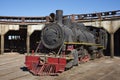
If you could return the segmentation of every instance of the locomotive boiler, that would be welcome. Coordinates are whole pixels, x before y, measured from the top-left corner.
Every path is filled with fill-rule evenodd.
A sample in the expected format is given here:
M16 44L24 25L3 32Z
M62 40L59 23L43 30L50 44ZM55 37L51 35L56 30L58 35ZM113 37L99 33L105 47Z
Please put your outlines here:
M44 46L49 49L55 49L59 47L65 42L80 42L91 43L95 43L95 39L93 34L88 31L87 28L86 29L84 25L85 24L72 22L68 19L64 19L64 20L63 22L62 15L62 11L56 11L57 13L56 17L56 21L52 23L46 24L45 28L42 30L42 32L41 41Z
M62 72L66 69L68 69L74 66L78 65L79 62L86 62L90 60L91 59L95 59L95 58L103 56L103 52L106 47L107 41L107 34L105 30L101 28L90 27L86 26L82 23L72 22L70 18L63 16L63 11L61 10L56 10L56 14L52 13L51 13L49 18L50 20L50 22L46 24L42 31L41 35L40 50L46 55L44 55L44 59L42 58L43 56L38 55L36 56L26 56L26 61L25 63L28 68L33 74L40 75L43 73L50 74Z

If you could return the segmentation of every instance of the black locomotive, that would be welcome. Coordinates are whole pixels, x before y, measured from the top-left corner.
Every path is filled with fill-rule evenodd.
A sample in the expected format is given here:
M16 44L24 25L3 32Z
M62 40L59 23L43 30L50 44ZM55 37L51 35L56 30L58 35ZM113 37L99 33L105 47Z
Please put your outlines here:
M86 27L83 23L71 22L71 20L69 18L63 17L63 11L61 10L57 10L56 13L56 15L53 13L50 14L51 22L47 24L46 25L44 29L42 31L41 38L41 42L44 46L48 52L52 52L54 51L59 54L58 52L62 51L66 51L69 49L67 48L81 49L85 49L91 56L95 53L102 55L103 54L103 50L106 48L107 40L107 33L104 29L98 28L87 26Z
M98 57L102 57L104 55L103 53L106 47L107 43L107 32L103 29L90 26L86 26L82 23L72 22L70 18L63 16L63 11L61 10L57 10L56 13L57 14L51 13L49 18L50 22L46 24L41 33L41 37L40 50L42 53L49 53L45 55L33 56L26 56L26 61L25 63L28 69L30 69L31 72L36 75L40 75L43 73L50 74L62 72L66 69L70 69L73 65L74 66L78 65L79 62L86 62L90 60L90 59L94 59Z

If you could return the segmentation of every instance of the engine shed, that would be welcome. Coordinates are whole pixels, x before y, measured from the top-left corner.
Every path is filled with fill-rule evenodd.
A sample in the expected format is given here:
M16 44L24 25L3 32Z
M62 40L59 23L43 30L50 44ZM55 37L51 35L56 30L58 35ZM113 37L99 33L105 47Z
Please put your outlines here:
M40 41L41 31L44 27L44 25L50 22L53 18L49 17L51 16L39 17L18 17L12 16L14 17L8 16L0 16L0 54L2 54L6 52L14 52L27 53L31 53L33 49L35 51ZM111 57L116 56L120 56L120 49L119 51L120 43L120 36L119 38L120 31L119 26L120 28L120 14L119 16L120 11L119 10L117 11L113 11L103 12L87 14L83 14L65 15L64 18L69 17L72 21L84 23L85 25L90 27L91 26L100 27L100 28L102 27L107 30L108 34L108 43L107 48L106 55L111 55Z

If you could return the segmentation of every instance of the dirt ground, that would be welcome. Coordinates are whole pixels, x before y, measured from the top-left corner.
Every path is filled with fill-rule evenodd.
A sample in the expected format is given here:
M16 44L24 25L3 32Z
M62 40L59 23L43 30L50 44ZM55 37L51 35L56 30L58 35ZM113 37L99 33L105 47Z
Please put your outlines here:
M79 64L79 66L76 66L67 71L66 71L62 73L57 76L35 76L30 73L27 71L23 71L23 69L24 65L25 67L24 62L25 55L20 54L16 53L10 53L8 54L0 55L0 80L120 80L120 57L114 57L114 59L112 59L108 57L106 57L90 61L85 63Z

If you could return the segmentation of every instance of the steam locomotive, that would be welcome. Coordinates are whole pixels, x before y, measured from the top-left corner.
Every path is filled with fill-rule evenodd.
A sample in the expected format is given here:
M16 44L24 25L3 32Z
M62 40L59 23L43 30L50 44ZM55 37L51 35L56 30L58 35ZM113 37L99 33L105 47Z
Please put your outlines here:
M26 59L25 62L26 66L30 71L31 72L36 75L53 75L62 72L66 69L70 69L71 67L76 66L80 63L82 62L86 62L92 59L98 58L104 56L104 54L103 53L106 47L107 43L107 32L103 29L94 27L86 26L82 23L72 22L69 18L65 17L63 17L63 11L61 10L56 10L56 14L52 13L50 15L50 22L46 24L43 30L42 31L41 35L40 50L45 55L27 55L25 59Z

